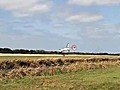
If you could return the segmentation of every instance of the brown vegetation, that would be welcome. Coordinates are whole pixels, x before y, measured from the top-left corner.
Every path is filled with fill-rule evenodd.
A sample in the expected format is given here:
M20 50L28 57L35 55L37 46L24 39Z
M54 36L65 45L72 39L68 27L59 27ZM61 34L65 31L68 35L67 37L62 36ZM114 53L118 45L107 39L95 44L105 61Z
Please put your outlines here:
M21 60L5 61L1 61L0 64L0 78L5 79L24 78L22 77L29 76L37 76L48 75L61 74L59 73L73 72L73 71L75 72L79 70L83 70L96 69L100 69L98 68L102 69L115 66L120 66L120 58L57 58L52 59L46 58L47 59L33 60Z

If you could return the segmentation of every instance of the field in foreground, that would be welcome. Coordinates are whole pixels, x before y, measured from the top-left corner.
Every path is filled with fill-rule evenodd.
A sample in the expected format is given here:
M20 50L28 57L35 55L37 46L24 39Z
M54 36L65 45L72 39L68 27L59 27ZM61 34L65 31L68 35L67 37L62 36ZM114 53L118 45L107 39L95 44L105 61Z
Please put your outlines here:
M118 56L77 56L79 57L73 56L61 57L57 56L53 57L54 56L48 57L39 57L35 56L30 57L22 56L16 57L18 56L11 57L13 56L2 56L4 57L0 57L0 90L47 90L61 90L59 89L68 90L72 90L70 89L77 90L101 90L99 89L106 90L119 90L120 88L120 57Z
M114 67L116 68L103 69L87 70L75 72L68 73L56 75L50 76L44 76L30 77L26 77L22 79L17 79L7 82L4 81L0 83L0 89L3 90L120 90L120 67Z

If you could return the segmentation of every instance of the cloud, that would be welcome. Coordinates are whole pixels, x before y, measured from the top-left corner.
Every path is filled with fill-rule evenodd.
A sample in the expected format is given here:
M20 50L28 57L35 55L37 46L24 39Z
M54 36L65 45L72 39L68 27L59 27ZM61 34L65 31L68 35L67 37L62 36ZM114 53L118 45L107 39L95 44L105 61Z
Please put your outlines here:
M52 25L54 26L52 27L57 28L62 28L64 25L61 23L56 23Z
M120 0L69 0L69 2L67 3L74 5L88 6L95 5L107 5L107 6L111 5L120 4Z
M11 1L5 0L1 0L0 3L0 8L7 10L11 12L12 12L13 15L19 17L23 17L32 15L36 13L44 13L49 11L52 5L52 2L45 0L9 0Z
M97 14L91 14L93 15L89 14L76 14L78 15L73 15L66 18L66 21L75 22L94 22L99 21L105 18L101 15Z
M90 39L90 38L93 39L98 39L96 38L100 39L104 39L108 38L111 39L120 38L120 25L118 24L104 24L106 25L103 24L99 25L95 25L87 26L81 29L85 30L81 33L78 32L78 36L81 36L85 38Z

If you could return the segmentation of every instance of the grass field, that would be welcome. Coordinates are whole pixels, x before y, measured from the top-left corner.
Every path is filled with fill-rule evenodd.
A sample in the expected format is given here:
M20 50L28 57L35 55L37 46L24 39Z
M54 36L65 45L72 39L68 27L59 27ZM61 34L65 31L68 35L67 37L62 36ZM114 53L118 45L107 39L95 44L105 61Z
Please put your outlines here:
M120 56L114 56L110 55L112 56L102 55L79 55L73 56L75 55L69 56L71 55L66 55L65 57L60 55L61 56L57 55L53 56L48 56L50 55L45 56L43 55L41 56L37 55L39 56L32 55L34 56L27 55L29 56L25 56L25 53L22 57L22 55L18 56L20 55L16 56L18 55L11 56L13 55L11 54L7 56L6 55L5 53L3 56L0 54L0 61L6 61L11 60L9 61L18 60L34 60L47 59L54 59L59 58L64 59L68 58L66 59L83 59L88 58L86 59L93 58L109 58L107 59L111 58L116 59L116 58L120 58Z
M30 77L26 77L22 79L16 79L12 81L6 82L5 81L0 83L0 90L120 90L120 67L116 67L116 68L103 69L89 70L74 72L69 73L61 74L50 76L44 76Z
M0 90L62 90L60 89L65 90L120 90L120 57L118 56L68 56L64 57L58 56L46 56L48 57L42 56L0 56Z

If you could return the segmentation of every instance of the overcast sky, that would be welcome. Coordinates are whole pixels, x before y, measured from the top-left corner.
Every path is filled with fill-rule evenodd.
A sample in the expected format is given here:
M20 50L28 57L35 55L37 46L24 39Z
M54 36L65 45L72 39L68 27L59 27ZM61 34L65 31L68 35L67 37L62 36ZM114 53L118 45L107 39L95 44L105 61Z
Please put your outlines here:
M0 47L7 47L15 49L15 48L36 49L53 50L57 50L63 47L68 43L72 44L76 44L78 48L77 51L86 52L118 52L116 53L120 52L120 0L0 0Z

